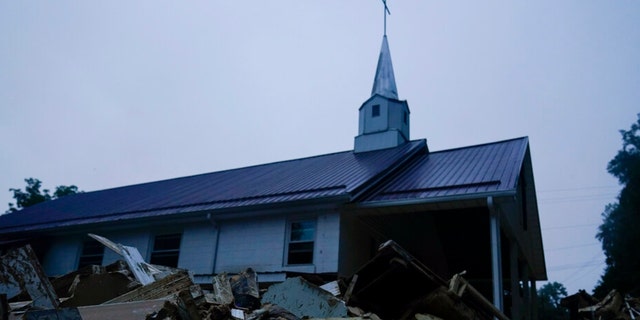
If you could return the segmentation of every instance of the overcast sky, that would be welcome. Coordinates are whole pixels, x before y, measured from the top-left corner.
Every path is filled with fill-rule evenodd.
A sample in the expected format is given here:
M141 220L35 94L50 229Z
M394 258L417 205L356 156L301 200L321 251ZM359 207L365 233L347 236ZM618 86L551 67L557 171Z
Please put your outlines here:
M69 183L88 191L352 149L357 127L359 106L370 96L383 30L383 10L380 0L268 1L4 1L0 2L0 189L0 212L12 198L8 188L24 187L24 177L38 177L47 188ZM387 0L391 11L387 31L400 99L407 99L411 111L412 139L427 138L430 150L434 151L527 136L530 140L549 278L563 283L571 294L582 288L591 291L602 272L604 256L594 236L606 203L614 201L620 186L606 171L607 163L621 147L619 129L628 129L640 110L640 0L592 1L477 1Z

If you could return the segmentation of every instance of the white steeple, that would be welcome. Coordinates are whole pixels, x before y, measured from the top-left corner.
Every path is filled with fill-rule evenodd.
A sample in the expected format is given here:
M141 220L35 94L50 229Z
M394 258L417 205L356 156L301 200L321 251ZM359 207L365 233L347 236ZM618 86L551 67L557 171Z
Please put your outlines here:
M407 102L399 100L395 80L387 38L385 33L382 43L372 90L370 98L362 104L359 110L359 134L355 137L354 152L362 152L382 149L394 147L402 145L410 140L409 131L410 124L409 115L410 114Z
M386 34L384 35L380 52L373 86L371 94L372 96L376 94L389 98L398 100L398 95L390 53Z

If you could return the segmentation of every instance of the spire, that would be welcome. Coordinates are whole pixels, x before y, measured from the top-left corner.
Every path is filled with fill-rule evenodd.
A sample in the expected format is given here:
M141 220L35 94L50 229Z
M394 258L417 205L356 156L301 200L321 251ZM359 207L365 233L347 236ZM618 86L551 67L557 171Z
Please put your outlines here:
M398 96L389 48L386 35L384 35L377 66L376 73L372 90L371 95L378 94L385 97L395 99L399 99Z

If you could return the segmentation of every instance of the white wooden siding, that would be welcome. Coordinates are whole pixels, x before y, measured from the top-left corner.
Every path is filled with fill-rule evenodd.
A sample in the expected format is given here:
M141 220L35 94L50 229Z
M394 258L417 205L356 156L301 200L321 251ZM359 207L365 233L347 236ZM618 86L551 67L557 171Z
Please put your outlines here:
M238 272L250 267L259 272L270 272L282 270L286 224L286 219L283 217L263 217L248 219L218 222L220 233L215 272Z
M259 272L274 272L291 271L329 273L338 271L338 264L340 229L340 215L336 211L316 215L316 235L314 241L314 265L286 266L284 262L286 249L286 228L290 220L286 215L218 221L215 226L209 223L187 224L159 230L155 228L149 229L104 232L93 231L118 243L136 248L148 263L153 245L153 239L156 234L182 233L178 267L190 270L194 275L209 275L222 272L238 272L250 267ZM48 275L53 276L65 274L76 269L85 234L78 234L55 239L45 257L43 264ZM122 257L106 248L102 265L113 263Z
M62 275L72 271L76 270L79 257L82 245L82 237L65 237L63 238L56 238L51 242L51 246L45 255L44 260L42 263L46 275L53 277Z
M340 217L339 212L320 214L317 219L316 241L314 251L314 263L316 267L316 272L321 273L338 272L339 241L340 229Z
M194 274L211 274L213 271L217 233L217 231L211 223L204 223L185 226L182 237L179 258L178 267L187 269Z

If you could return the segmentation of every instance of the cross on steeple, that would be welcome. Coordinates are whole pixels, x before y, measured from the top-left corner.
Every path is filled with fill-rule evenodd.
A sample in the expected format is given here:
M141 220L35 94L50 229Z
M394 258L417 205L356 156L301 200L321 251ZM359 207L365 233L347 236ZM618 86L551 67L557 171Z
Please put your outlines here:
M390 15L390 12L387 5L386 0L382 0L382 1L384 5L384 34L386 37L386 30L387 14Z

